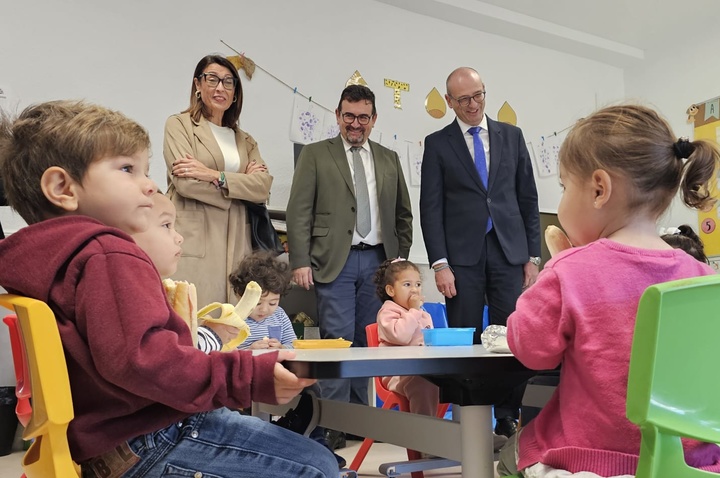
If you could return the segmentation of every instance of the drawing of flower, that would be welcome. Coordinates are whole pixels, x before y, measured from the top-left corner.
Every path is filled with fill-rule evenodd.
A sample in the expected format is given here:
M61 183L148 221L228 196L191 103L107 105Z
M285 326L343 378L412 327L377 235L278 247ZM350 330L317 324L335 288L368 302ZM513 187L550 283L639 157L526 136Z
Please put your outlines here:
M319 123L319 119L310 111L305 111L300 114L298 118L302 134L305 141L312 141L314 137L315 126Z

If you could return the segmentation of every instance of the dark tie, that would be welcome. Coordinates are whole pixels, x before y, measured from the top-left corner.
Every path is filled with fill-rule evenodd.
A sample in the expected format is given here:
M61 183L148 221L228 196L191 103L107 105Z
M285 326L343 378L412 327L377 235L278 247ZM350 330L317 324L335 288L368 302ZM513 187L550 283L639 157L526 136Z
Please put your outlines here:
M370 232L371 226L370 209L369 196L365 171L360 153L361 147L351 147L353 162L355 184L356 206L356 229L359 235L364 238Z
M474 152L476 169L481 180L487 191L488 188L488 174L484 147L479 133L481 129L479 126L475 126L468 129L468 131L473 137ZM489 232L492 228L492 221L491 217L488 217L488 222L486 232Z

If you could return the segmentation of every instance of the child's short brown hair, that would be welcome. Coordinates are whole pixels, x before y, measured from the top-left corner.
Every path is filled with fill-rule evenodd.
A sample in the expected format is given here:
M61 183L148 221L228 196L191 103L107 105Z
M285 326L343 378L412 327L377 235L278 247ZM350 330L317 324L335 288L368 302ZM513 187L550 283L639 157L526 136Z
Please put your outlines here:
M112 156L130 156L150 148L149 135L144 128L121 113L96 105L79 101L53 101L29 106L14 120L4 113L0 119L0 172L9 204L29 225L58 215L60 210L48 201L40 186L41 178L47 169L54 166L62 168L80 184L90 164L99 159Z
M238 297L242 295L247 284L252 281L256 281L263 291L263 294L270 292L282 295L289 290L292 276L288 263L277 260L276 256L273 252L265 251L257 251L245 257L237 268L229 275L229 280L234 292Z

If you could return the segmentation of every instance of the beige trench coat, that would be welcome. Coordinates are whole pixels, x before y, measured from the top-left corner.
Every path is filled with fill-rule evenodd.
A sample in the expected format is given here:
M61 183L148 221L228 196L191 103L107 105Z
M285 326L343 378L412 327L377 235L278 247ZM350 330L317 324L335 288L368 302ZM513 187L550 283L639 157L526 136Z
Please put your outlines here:
M198 307L214 302L236 303L237 299L234 295L228 281L228 276L244 257L251 252L250 231L245 208L240 199L263 203L267 201L273 178L269 173L244 174L225 170L224 157L205 117L198 122L193 121L187 112L169 117L165 126L163 153L168 173L168 196L177 208L176 230L184 237L183 254L176 273L172 278L176 280L186 280L195 284L198 292ZM227 186L219 190L211 183L194 179L179 178L171 175L172 163L178 158L183 157L188 153L211 169L225 172ZM256 141L241 129L235 135L240 158L240 171L244 171L249 163L254 160L263 164Z

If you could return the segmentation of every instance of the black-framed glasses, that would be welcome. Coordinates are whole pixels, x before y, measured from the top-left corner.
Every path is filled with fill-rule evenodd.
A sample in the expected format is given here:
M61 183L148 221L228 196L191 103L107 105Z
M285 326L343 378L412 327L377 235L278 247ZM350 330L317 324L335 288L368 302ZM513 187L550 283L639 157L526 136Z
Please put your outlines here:
M206 83L213 88L217 86L221 81L225 90L233 90L237 82L236 78L232 76L228 76L222 79L216 75L212 73L203 73L197 76L198 79L204 78Z
M368 125L371 119L371 116L366 114L356 115L349 113L344 113L342 116L344 123L348 124L352 124L356 119L360 125Z
M485 99L486 91L481 91L469 96L464 96L459 98L455 98L448 94L448 96L457 102L460 106L465 107L470 105L471 99L478 103L482 102Z

